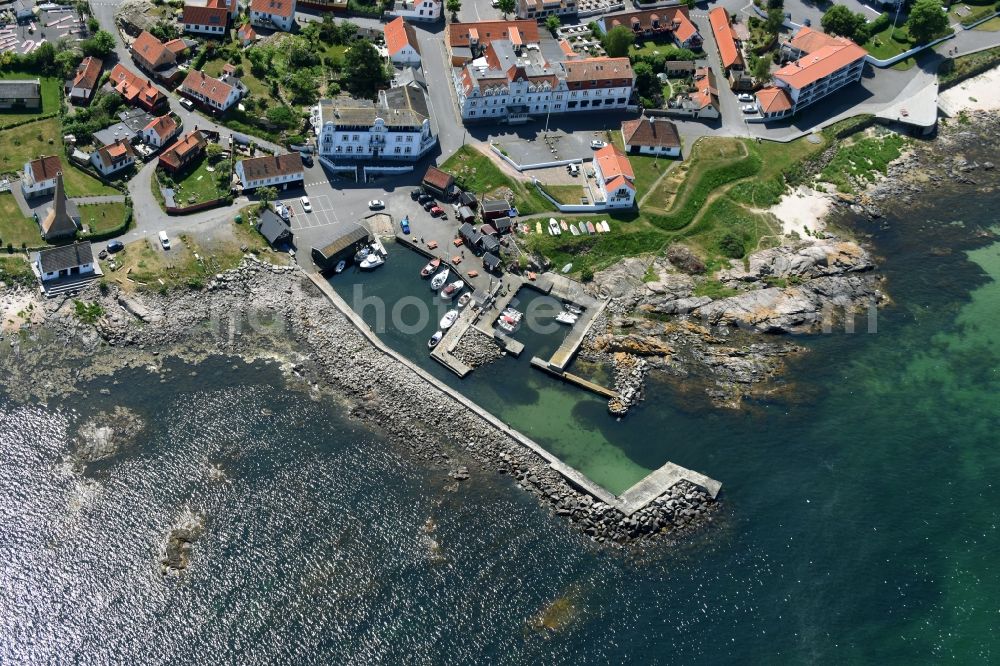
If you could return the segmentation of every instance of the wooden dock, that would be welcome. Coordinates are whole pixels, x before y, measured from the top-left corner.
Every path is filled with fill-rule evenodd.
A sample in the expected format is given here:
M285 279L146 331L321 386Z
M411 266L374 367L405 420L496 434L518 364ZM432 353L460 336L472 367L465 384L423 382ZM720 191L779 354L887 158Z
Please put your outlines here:
M446 331L444 336L431 352L431 357L462 378L472 372L473 368L454 356L453 352L459 343L462 337L473 323L476 317L471 307L466 307L460 314L458 320Z
M565 381L574 384L608 399L619 398L620 396L618 392L590 381L577 375L573 374L552 366L548 362L538 357L531 358L531 365Z

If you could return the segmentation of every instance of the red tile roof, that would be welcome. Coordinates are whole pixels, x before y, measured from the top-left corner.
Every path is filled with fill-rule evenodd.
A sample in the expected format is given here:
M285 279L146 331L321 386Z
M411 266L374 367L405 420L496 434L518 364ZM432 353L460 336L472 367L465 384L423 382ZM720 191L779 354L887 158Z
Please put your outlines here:
M686 42L699 33L689 17L688 7L681 7L667 7L651 10L626 12L605 16L605 23L608 29L621 25L634 30L636 25L643 31L671 31L676 39L681 42ZM657 27L652 26L656 21Z
M200 131L195 130L180 139L164 150L158 161L171 168L176 169L185 164L191 159L203 150L207 143L205 136Z
M493 40L511 39L511 31L516 29L524 43L539 43L538 23L533 20L498 21L485 21L474 23L452 23L448 25L447 42L450 47L467 47L470 43L470 34L476 35L479 43L484 46L488 44Z
M59 172L60 174L63 170L60 158L57 156L43 156L30 162L29 166L33 179L37 182L54 179Z
M73 81L73 87L78 87L90 89L94 88L100 76L103 63L101 59L93 57L86 57L80 64L77 69L76 75Z
M112 70L109 77L109 81L116 91L124 97L128 102L138 101L151 108L157 104L163 97L163 93L157 89L146 79L137 75L118 63Z
M610 184L615 181L620 177L627 181L634 181L634 173L630 163L626 156L613 146L609 144L597 151L594 158L606 182Z
M772 86L760 90L756 94L756 98L759 104L762 113L772 113L786 111L792 109L792 102L786 90L782 88Z
M257 34L250 23L246 23L239 29L238 34L239 39L243 41L252 41L257 38Z
M566 73L566 80L570 83L588 83L592 81L601 82L618 80L624 85L631 85L635 78L629 58L625 57L616 58L606 57L596 57L564 62L562 65Z
M454 182L454 176L435 167L429 167L422 180L422 182L426 183L442 191L451 186Z
M116 142L99 148L96 150L101 161L106 167L110 167L116 161L121 161L122 158L129 157L134 161L136 154L131 145L126 141L119 138Z
M292 16L294 12L294 4L293 0L251 0L250 5L250 10L255 11L259 13L286 18Z
M151 121L143 130L153 130L158 136L161 142L172 136L177 129L178 125L171 115L163 115Z
M169 40L164 44L164 48L171 52L175 57L187 50L188 46L186 42L180 38Z
M205 6L185 5L182 14L181 23L190 25L209 26L226 26L228 21L228 9L225 5L215 6Z
M190 72L181 85L181 89L197 93L215 102L221 106L225 104L228 99L233 87L226 83L197 70L194 70Z
M803 26L790 43L791 46L805 53L801 58L785 65L774 73L774 78L786 83L791 87L800 89L841 69L867 56L867 51L849 39L841 37L833 37Z
M559 40L559 45L562 52L567 58L576 56L576 53L573 48L571 44L565 39Z
M675 124L667 120L660 120L652 118L643 117L638 119L622 122L621 127L625 146L651 146L677 148L681 146L680 138Z
M719 50L723 67L727 69L735 65L744 66L744 60L741 51L737 48L727 12L721 7L716 7L709 12L709 18Z
M405 21L401 16L386 25L384 30L385 42L389 56L393 56L408 45L412 47L419 54L419 48L416 37L415 31L412 26Z
M132 44L131 48L133 55L139 58L146 63L149 67L154 69L162 65L173 63L175 59L174 53L165 47L161 41L147 31L143 31Z

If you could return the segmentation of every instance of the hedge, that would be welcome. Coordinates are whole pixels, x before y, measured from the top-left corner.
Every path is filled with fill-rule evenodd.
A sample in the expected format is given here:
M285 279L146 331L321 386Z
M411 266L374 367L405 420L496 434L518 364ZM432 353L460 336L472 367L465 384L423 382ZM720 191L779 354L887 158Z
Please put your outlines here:
M133 214L131 206L127 206L122 224L115 228L103 232L80 235L81 240L96 242L112 239L125 233L129 230L133 219Z

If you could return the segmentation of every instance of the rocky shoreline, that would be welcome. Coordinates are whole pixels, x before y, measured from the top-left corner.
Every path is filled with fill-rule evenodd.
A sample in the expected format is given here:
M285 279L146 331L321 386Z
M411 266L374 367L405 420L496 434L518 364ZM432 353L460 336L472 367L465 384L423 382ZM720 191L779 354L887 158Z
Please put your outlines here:
M455 408L454 400L373 346L296 267L274 266L248 255L238 269L217 276L201 290L125 295L113 287L90 286L74 298L98 304L104 313L94 324L84 324L76 316L72 298L59 297L39 303L45 313L44 322L16 338L0 356L7 386L20 386L41 400L73 385L67 379L66 362L74 359L86 363L69 376L84 380L89 372L110 374L124 366L156 367L167 356L189 358L214 354L262 355L282 360L291 387L332 396L343 402L349 414L383 433L410 453L439 466L455 484L488 470L507 475L596 542L623 545L652 541L673 541L704 526L720 504L705 492L685 482L630 516L576 488L536 454L468 410ZM178 538L167 569L180 569L186 547Z

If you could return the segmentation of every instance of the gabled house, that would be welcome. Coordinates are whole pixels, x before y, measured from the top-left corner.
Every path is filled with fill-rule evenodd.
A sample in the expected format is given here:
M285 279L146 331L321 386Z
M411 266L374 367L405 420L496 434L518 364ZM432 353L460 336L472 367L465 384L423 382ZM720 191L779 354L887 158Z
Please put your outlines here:
M36 275L42 283L50 282L63 278L98 274L98 269L90 242L81 242L59 247L43 249L32 256L32 268Z
M176 173L184 170L188 167L204 153L207 145L207 140L204 134L198 130L194 130L165 149L158 158L158 167L172 173Z
M178 57L187 47L183 40L172 40L166 44L161 41L147 31L143 31L132 44L130 49L134 61L140 68L156 78L166 83L172 83L179 75L177 64Z
M143 141L148 145L154 148L162 148L179 132L180 127L171 115L167 114L156 118L144 127L141 134Z
M185 5L180 22L184 32L217 36L222 36L226 34L230 16L228 7L211 4L207 6Z
M246 23L237 30L237 41L244 47L251 45L259 38L251 23Z
M166 96L148 80L125 68L122 64L118 63L113 68L109 77L109 85L128 102L148 111L153 111L167 104Z
M237 164L235 169L244 190L248 190L263 186L270 186L285 190L291 184L301 184L304 179L304 170L301 157L297 154L291 153L274 156L265 156L241 160Z
M722 66L728 77L735 72L742 72L745 68L745 61L741 50L731 26L729 16L725 8L715 7L709 13L709 19L718 48Z
M438 196L445 199L449 198L455 183L454 177L450 174L441 170L433 166L429 166L422 180L422 184L425 189Z
M14 108L35 109L41 108L41 84L39 79L31 80L0 80L0 109L10 109Z
M200 71L194 70L189 73L179 88L179 92L201 103L210 109L222 112L227 110L240 99L243 91L242 87L207 75Z
M294 25L294 19L296 8L296 0L251 0L249 4L249 14L251 23L257 26L290 32Z
M21 190L25 198L37 197L51 193L56 189L57 177L63 170L60 158L56 156L43 156L24 164L24 174L21 179Z
M636 38L655 38L660 36L672 39L679 47L691 49L700 49L704 40L690 19L688 7L680 6L662 7L650 10L620 12L603 17L599 22L604 31L607 32L618 26L624 26L631 29Z
M670 157L679 157L681 153L681 142L677 128L674 123L667 120L644 116L638 119L622 122L621 127L625 149L628 154L660 155Z
M608 145L596 152L593 162L595 177L600 191L603 196L605 206L611 208L628 208L634 205L636 190L634 182L635 178L631 165L626 156L619 151L612 145Z
M68 85L70 102L74 104L84 105L89 102L100 79L103 63L101 59L91 56L83 59L77 68L75 75Z
M92 153L90 160L92 165L103 175L107 177L133 165L137 158L137 153L128 141L120 139L113 143L99 148Z
M411 65L420 66L421 56L414 28L401 17L393 20L385 26L384 34L386 47L389 59L393 64L402 66Z
M268 242L274 248L284 247L292 244L293 238L293 234L288 224L270 209L266 209L261 214L258 223L256 227L258 231Z

